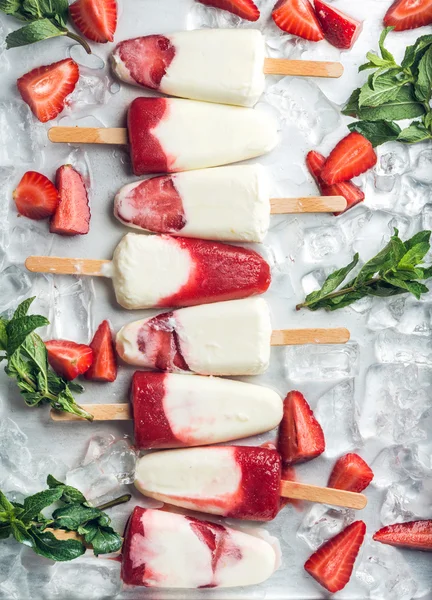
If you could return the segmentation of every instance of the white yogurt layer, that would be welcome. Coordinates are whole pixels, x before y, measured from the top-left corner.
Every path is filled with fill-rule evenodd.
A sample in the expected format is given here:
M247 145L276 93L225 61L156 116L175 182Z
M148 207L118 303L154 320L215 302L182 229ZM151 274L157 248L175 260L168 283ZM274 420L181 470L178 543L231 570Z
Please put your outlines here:
M218 378L171 374L164 377L165 395L163 402L165 415L176 438L188 445L201 445L212 444L246 437L271 430L279 424L282 418L282 399L275 391L261 386Z
M179 246L174 238L134 234L130 233L125 236L118 245L114 253L112 263L112 277L117 300L122 307L129 309L141 309L154 307L164 298L168 297L177 292L188 281L193 265L189 252Z
M236 460L233 448L215 447L210 448L192 448L161 451L148 454L138 460L135 476L135 486L145 495L158 500L193 510L215 514L223 514L235 506L238 495L238 491L242 481L242 471Z
M169 172L199 169L228 164L259 156L272 150L278 143L277 123L268 113L254 109L178 99L168 99L166 113L151 133L159 142L166 156Z
M193 588L209 585L220 587L230 587L257 584L271 576L276 567L276 557L272 546L263 540L245 533L226 528L224 532L223 550L215 565L214 555L209 547L193 528L190 521L182 515L156 510L146 510L141 519L144 535L137 532L132 534L130 559L134 568L143 567L144 575L143 584L152 587Z
M170 95L199 100L250 107L256 103L264 90L265 82L264 70L265 48L265 41L260 31L249 29L202 29L171 34L166 36L174 46L175 54L173 59L160 83L159 90Z

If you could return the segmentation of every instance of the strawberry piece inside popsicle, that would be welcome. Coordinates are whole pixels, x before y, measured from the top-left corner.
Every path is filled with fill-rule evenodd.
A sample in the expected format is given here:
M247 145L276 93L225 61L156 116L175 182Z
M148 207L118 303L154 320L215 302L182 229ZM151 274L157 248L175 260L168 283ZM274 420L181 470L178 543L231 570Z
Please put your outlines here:
M157 90L161 81L165 74L175 55L175 48L169 39L162 35L151 35L127 40L119 43L113 56L113 60L115 64L115 69L120 69L120 77L124 80Z

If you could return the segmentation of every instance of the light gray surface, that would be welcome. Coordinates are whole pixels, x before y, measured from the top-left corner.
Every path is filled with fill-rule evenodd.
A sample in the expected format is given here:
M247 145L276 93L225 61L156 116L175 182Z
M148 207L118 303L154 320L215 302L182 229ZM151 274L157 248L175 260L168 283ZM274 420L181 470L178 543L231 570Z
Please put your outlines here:
M254 381L275 387L282 395L294 387L303 391L324 427L328 444L325 455L296 469L300 481L325 484L335 458L354 448L375 468L376 480L368 491L369 507L359 514L325 510L318 506L288 507L266 529L281 540L282 566L266 584L246 589L193 591L124 590L119 598L212 599L268 598L272 600L327 597L323 590L303 572L303 564L313 549L355 517L365 519L369 533L350 583L337 597L351 599L408 600L413 597L431 597L431 554L400 551L369 542L371 534L383 524L415 517L432 517L432 422L431 399L432 365L431 327L432 293L418 303L404 296L389 300L366 300L334 314L295 312L295 304L332 268L346 263L355 250L367 259L387 241L395 224L404 237L432 224L432 146L423 144L411 148L389 143L379 149L378 167L358 179L368 195L365 203L340 217L311 215L272 217L272 228L262 250L273 264L273 286L266 296L271 304L274 327L348 326L353 338L347 347L273 349L270 371ZM126 230L112 217L112 200L117 189L131 179L129 159L123 150L110 148L77 148L48 144L45 125L38 123L18 99L14 80L32 68L72 55L82 65L80 82L69 107L56 120L60 124L121 126L129 100L145 92L115 83L104 67L111 45L94 45L95 55L90 60L66 40L54 40L7 52L0 48L0 125L1 129L0 164L1 200L0 313L31 293L39 297L34 308L52 320L45 337L64 337L87 343L100 320L110 318L114 328L151 311L129 313L116 306L109 281L30 275L21 266L28 253L79 257L108 258ZM390 0L336 1L334 5L365 21L363 31L353 50L341 53L324 42L313 44L282 33L267 19L273 2L261 0L263 19L257 24L265 32L270 56L342 60L346 70L342 79L324 81L268 77L266 95L257 109L273 111L280 120L281 144L260 162L268 166L274 182L274 197L316 194L316 189L304 166L305 153L312 148L327 153L347 131L338 108L367 75L356 73L367 51L376 48L383 16ZM118 481L129 482L133 451L122 448L121 438L132 433L131 424L59 424L50 422L47 409L27 409L12 383L0 374L0 489L20 494L39 490L48 472L81 483L92 497L116 494ZM113 598L120 590L118 563L91 557L54 567L11 541L0 543L0 598L22 600L32 597L40 599ZM70 239L48 234L47 225L18 217L11 204L11 191L26 169L36 169L53 178L57 166L71 161L86 173L91 185L92 226L89 235ZM144 34L207 26L245 26L238 18L181 0L122 0L116 40ZM124 402L131 370L122 366L118 380L112 385L87 384L83 402ZM431 28L389 36L389 45L399 59L406 45ZM1 17L0 36L18 26L14 20ZM130 508L114 510L116 524L121 528ZM274 432L249 441L256 443L274 439ZM133 501L147 505L137 493Z

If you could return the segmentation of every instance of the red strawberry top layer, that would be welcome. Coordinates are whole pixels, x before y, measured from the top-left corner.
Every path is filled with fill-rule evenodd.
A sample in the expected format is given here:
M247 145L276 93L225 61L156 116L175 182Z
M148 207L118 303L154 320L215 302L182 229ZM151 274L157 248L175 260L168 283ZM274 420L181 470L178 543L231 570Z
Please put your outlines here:
M152 35L123 41L118 44L113 54L113 61L121 60L123 64L121 68L127 69L131 78L139 84L154 89L159 89L160 83L172 61L175 55L175 48L169 39L162 35Z

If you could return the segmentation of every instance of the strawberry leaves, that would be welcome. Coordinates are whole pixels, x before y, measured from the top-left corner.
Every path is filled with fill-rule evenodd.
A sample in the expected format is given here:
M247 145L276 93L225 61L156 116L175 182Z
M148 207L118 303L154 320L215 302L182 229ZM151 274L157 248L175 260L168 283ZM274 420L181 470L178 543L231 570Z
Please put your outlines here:
M432 275L432 267L423 265L423 261L430 249L430 241L431 231L427 230L419 232L410 239L404 242L399 238L397 228L389 242L378 254L363 265L357 275L346 284L342 285L345 280L358 264L359 256L355 255L351 263L329 275L325 281L321 289L310 293L301 304L297 305L296 309L305 308L314 311L321 308L331 311L347 306L364 297L369 296L387 297L404 293L411 293L418 299L430 290L422 281L429 279Z
M432 35L422 36L411 46L407 47L401 65L397 64L394 57L384 46L386 37L393 28L389 27L383 30L379 42L380 55L371 52L367 53L368 62L360 66L359 71L368 70L375 70L361 88L355 89L341 113L360 119L348 125L349 129L362 134L375 146L395 140L405 143L415 143L432 139L432 110L430 106L432 95ZM395 122L406 119L419 119L403 129Z

